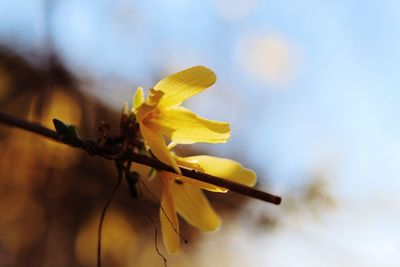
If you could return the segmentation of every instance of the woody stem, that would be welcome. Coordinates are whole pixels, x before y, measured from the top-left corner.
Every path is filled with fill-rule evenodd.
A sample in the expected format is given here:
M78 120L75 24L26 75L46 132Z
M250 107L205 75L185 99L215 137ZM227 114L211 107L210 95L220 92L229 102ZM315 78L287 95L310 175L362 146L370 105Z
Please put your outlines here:
M100 146L98 144L95 140L91 140L81 139L73 144L64 142L61 142L59 134L55 131L45 127L37 123L14 117L0 112L0 124L4 124L8 126L15 127L46 137L54 141L63 143L67 145L82 149L92 155L96 155L111 160L117 160L131 161L152 167L158 170L161 170L176 173L174 169L170 166L161 162L154 158L136 153L130 150L125 150L121 145L115 144L104 144ZM246 196L274 204L279 205L281 202L281 197L253 188L234 182L191 169L180 167L182 174L187 177L198 180L231 190L232 191Z

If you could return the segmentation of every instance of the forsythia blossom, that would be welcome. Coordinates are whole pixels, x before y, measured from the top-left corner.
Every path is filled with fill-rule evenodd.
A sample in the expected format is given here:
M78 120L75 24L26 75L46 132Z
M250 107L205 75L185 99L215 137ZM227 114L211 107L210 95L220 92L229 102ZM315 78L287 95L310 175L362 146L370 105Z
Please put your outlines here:
M164 139L166 137L175 144L190 144L198 142L225 143L230 136L230 129L228 123L213 121L202 118L185 108L179 106L184 100L199 93L215 83L216 77L212 71L202 66L196 66L171 75L161 80L151 89L148 98L144 100L142 88L137 89L134 99L134 104L132 110L140 127L140 132L146 144L150 149L154 156L164 163L170 165L176 170L177 174L161 171L157 173L162 183L162 189L160 217L163 241L168 253L175 254L179 252L179 225L177 213L190 224L204 231L212 231L218 229L221 223L220 218L213 209L201 189L217 192L227 192L227 189L219 187L187 177L182 176L178 166L189 168L249 186L254 186L256 181L256 174L252 171L231 160L204 155L200 156L182 157L177 156L168 149Z
M229 124L205 119L198 116L189 110L179 106L182 101L199 93L215 83L216 77L212 71L202 66L195 66L167 77L158 82L150 91L149 95L144 102L142 89L138 88L134 100L134 111L138 122L140 126L140 131L146 143L150 148L153 154L161 161L173 167L179 173L179 169L176 162L170 154L164 141L163 136L167 137L172 141L178 144L190 144L198 142L217 143L225 143L230 136L230 131Z

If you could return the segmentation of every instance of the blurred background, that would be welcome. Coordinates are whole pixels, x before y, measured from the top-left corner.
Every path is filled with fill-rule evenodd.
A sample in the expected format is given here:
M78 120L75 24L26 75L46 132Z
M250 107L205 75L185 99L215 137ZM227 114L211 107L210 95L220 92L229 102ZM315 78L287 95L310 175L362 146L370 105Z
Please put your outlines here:
M258 188L283 196L283 204L277 207L231 193L208 195L225 222L217 233L203 234L182 222L183 235L190 240L178 257L168 257L168 266L332 266L400 266L399 196L400 178L399 68L400 64L400 3L394 0L317 2L311 1L210 0L206 1L180 0L158 1L98 0L0 0L0 110L16 116L38 121L50 127L53 117L78 125L83 136L96 137L98 124L103 120L110 123L113 131L117 131L119 114L124 102L131 100L138 85L148 89L163 77L193 65L206 65L216 72L219 81L211 88L184 104L206 118L231 122L233 138L225 145L194 145L184 153L205 153L234 159L255 170L259 178ZM0 266L95 266L97 224L100 211L116 178L113 164L22 131L0 126ZM154 227L145 215L145 211L158 221L156 203L150 199L132 200L124 184L107 215L104 233L104 266L164 266L154 247Z

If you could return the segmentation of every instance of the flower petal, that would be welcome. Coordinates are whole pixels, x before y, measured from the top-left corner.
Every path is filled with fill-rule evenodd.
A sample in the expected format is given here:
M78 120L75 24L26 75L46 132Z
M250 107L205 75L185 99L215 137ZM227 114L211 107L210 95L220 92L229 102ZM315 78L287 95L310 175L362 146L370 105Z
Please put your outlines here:
M172 156L168 149L162 136L155 130L150 127L149 127L144 123L140 123L140 130L143 137L146 143L150 148L153 154L162 162L173 167L174 168L176 172L181 173L179 168L175 160Z
M219 228L221 224L221 220L218 215L210 205L207 199L202 191L198 188L185 183L181 184L176 183L172 181L171 186L172 192L174 196L174 200L178 213L189 223L194 226L203 231L213 231Z
M157 106L163 97L165 93L162 91L157 90L153 89L150 89L150 91L148 97L146 101L148 105L153 106Z
M217 193L224 193L228 192L228 189L216 186L212 184L204 182L194 179L188 177L182 176L177 175L177 180L178 180L184 183L189 184L196 187L209 191Z
M179 224L172 195L171 186L171 181L166 179L162 179L162 175L160 175L163 182L163 190L161 198L161 207L159 212L163 242L169 254L178 254L180 245L179 226Z
M161 110L159 114L153 118L149 120L153 127L157 128L160 132L168 137L173 141L180 144L190 144L198 142L217 143L224 143L230 138L230 129L228 123L208 120L198 116L189 110L182 107L175 107Z
M194 179L180 175L173 173L168 173L170 172L163 174L166 176L170 179L175 181L178 183L182 182L199 188L213 192L222 193L228 192L228 190L224 188L216 186L215 185L204 182Z
M204 182L184 176L176 175L172 178L178 180L179 180L185 183L187 183L200 188L203 189L214 192L223 193L228 192L228 190L224 188L216 186L215 185ZM191 169L198 170L196 171L204 172L204 170L199 164L187 161L185 158L174 155L174 157L178 165L181 166ZM173 175L175 174L170 174Z
M256 182L256 175L254 171L245 168L239 163L229 159L215 157L204 155L195 156L180 158L179 161L183 160L194 164L198 164L206 173L232 181L248 186L254 186Z
M133 102L133 107L132 112L136 112L136 111L144 102L143 89L142 87L138 87L135 93L135 94Z
M179 104L184 100L194 95L199 93L214 84L216 80L216 76L214 72L207 68L203 66L195 66L174 74L165 78L160 81L155 85L154 89L162 91L165 93L159 104L159 107L168 107L175 106Z
M146 102L143 103L135 110L134 111L138 122L142 122L148 118L148 117L152 117L159 113L159 111L157 107L156 107L158 103L162 97L164 93L161 91L157 91L153 89L151 89L148 97L146 101Z

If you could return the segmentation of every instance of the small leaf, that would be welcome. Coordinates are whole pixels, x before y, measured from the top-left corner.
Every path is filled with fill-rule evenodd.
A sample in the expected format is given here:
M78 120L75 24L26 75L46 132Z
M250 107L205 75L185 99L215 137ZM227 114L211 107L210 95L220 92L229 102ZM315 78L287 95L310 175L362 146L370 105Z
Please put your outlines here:
M62 136L67 134L69 131L68 126L63 122L57 119L53 119L53 123L58 134Z
M70 136L75 138L78 139L80 138L78 133L78 129L77 126L73 125L69 125L68 128L69 130L69 134Z
M57 132L60 137L60 140L65 143L75 146L79 146L81 143L81 141L79 137L77 127L73 125L68 125L61 121L57 119L53 119L53 123L55 128Z

